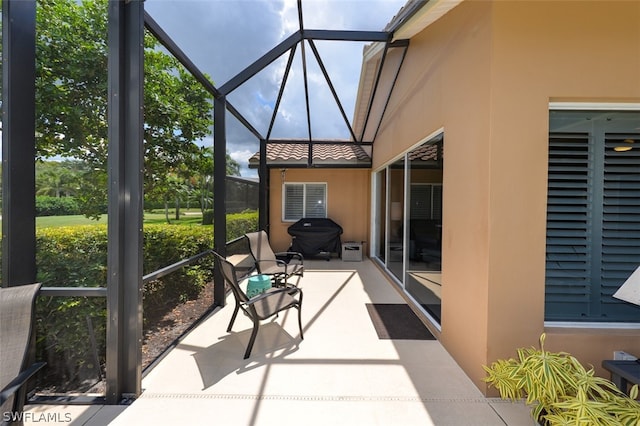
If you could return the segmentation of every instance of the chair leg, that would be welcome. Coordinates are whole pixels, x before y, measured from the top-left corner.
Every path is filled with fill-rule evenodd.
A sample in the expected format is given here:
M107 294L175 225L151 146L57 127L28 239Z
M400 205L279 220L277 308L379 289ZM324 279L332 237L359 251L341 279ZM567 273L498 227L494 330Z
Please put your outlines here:
M298 319L300 334L301 339L304 339L303 332L302 322L301 318L302 304L302 299L303 295L301 291L299 301L297 308L298 312Z
M232 328L234 322L237 316L239 309L239 305L240 304L236 303L230 322L227 329L227 332L230 332Z
M250 355L252 350L252 347L255 341L258 332L259 326L260 325L259 320L255 319L253 319L253 328L251 336L245 353L244 358L245 359L249 358Z
M298 306L298 319L300 334L301 340L303 340L304 339L303 332L301 317L301 306Z

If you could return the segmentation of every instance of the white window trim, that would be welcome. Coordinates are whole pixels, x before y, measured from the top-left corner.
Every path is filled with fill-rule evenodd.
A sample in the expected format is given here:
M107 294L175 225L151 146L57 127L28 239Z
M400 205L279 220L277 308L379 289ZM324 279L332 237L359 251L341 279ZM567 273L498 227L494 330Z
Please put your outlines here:
M549 110L602 110L631 111L640 110L640 103L603 103L587 102L583 103L573 102L549 102Z
M286 191L285 189L287 185L304 185L304 194L303 209L305 208L306 202L306 185L324 185L325 188L324 193L325 213L325 217L328 217L328 186L327 182L283 182L281 189L282 198L281 211L281 221L288 223L295 223L300 219L285 219L286 199Z
M544 327L548 329L565 329L569 328L578 329L608 329L635 330L640 329L640 323L616 322L583 322L561 321L544 321Z
M640 103L606 103L586 102L582 103L578 102L549 102L549 111L556 110L574 110L578 111L585 110L599 110L604 111L608 110L617 111L636 111L640 110ZM544 320L544 328L553 328L564 329L568 328L583 329L640 329L640 323L618 322L592 322L554 321Z

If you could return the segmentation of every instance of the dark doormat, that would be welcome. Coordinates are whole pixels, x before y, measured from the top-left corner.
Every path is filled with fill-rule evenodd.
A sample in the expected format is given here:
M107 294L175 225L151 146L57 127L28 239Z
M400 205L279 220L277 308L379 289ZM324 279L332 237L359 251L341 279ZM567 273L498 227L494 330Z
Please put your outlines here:
M435 338L407 304L366 304L367 310L378 335L379 339L431 340L435 340Z

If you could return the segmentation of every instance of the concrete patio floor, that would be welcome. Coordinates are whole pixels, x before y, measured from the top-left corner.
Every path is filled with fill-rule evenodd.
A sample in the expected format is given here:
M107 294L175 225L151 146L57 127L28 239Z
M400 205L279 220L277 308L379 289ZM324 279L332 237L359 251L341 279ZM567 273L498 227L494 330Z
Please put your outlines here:
M217 310L186 336L143 378L143 394L129 406L29 406L35 420L43 412L68 414L73 419L59 424L88 425L206 425L351 425L480 425L484 426L501 425L527 426L535 425L526 406L483 396L437 340L379 340L367 312L365 303L404 303L403 298L371 261L349 262L333 259L329 262L321 260L305 260L305 276L298 281L304 293L303 310L304 341L299 339L296 310L282 314L276 320L262 324L250 359L242 359L251 328L251 321L240 314L231 333L225 331L233 309L232 294L225 308Z

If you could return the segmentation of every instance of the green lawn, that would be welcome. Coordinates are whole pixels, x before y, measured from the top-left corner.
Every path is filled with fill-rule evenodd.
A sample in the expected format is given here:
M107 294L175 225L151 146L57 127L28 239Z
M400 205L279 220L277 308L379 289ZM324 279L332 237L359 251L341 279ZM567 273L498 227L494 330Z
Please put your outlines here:
M70 216L48 216L36 218L36 228L42 228L83 225L102 224L107 224L107 215L103 215L99 221L88 219L82 215L72 215ZM179 221L174 220L175 213L170 214L171 223L183 226L197 226L201 225L201 212L190 211L186 214L182 214ZM152 213L144 212L144 224L162 224L166 223L164 212L159 213L155 212Z
M67 226L85 225L94 224L107 224L106 215L103 215L99 221L89 219L82 215L72 215L68 216L52 216L36 217L36 228L45 228Z

